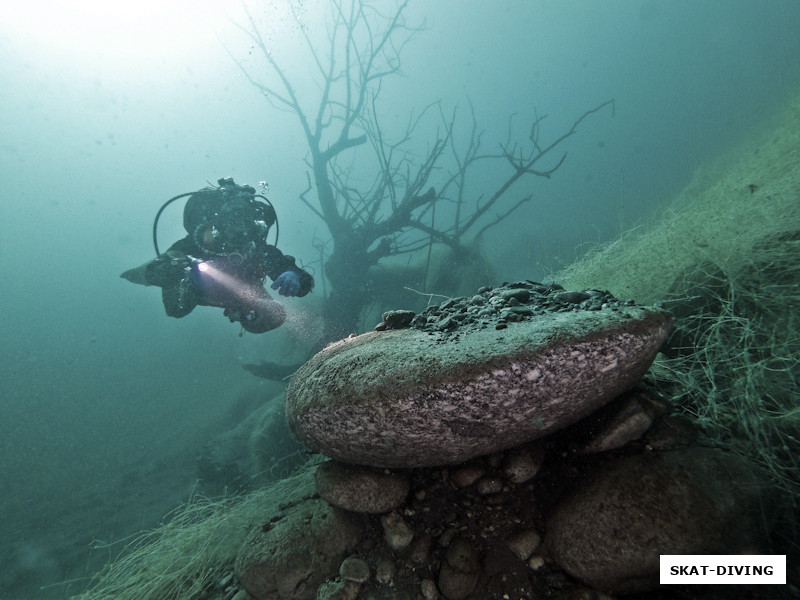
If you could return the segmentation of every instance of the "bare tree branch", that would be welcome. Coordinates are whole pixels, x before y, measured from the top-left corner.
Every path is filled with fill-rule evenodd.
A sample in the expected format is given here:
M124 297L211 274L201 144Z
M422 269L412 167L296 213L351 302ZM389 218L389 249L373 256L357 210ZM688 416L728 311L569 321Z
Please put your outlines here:
M549 178L565 163L567 152L556 153L587 117L614 103L613 99L583 113L566 131L547 143L540 141L543 116L534 115L527 137L520 141L510 119L508 137L493 154L482 151L484 132L479 130L474 109L470 106L471 123L465 141L456 139L457 112L446 115L437 101L409 115L404 129L390 135L382 126L380 99L384 81L400 72L402 53L422 27L410 27L404 19L408 0L400 0L386 13L370 0L330 0L331 11L326 44L319 44L301 23L300 31L319 86L313 110L306 110L290 80L294 75L270 51L253 15L245 5L246 23L238 26L253 44L266 69L260 72L231 56L246 78L272 105L296 114L308 146L308 182L299 199L325 224L331 236L331 251L317 240L331 286L324 313L331 326L330 339L353 331L361 309L373 302L370 267L386 256L426 251L429 264L433 244L443 244L464 257L468 234L476 238L505 220L534 197L530 192L511 200L510 188L526 176ZM478 171L500 175L493 181L473 182ZM432 129L428 126L431 107L439 107L439 117ZM375 170L373 175L364 177L365 165ZM423 152L420 138L429 140Z

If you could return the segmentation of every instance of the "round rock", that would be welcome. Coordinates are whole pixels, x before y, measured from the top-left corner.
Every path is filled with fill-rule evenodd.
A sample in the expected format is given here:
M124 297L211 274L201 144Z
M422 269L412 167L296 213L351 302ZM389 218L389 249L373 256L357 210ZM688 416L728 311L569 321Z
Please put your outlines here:
M439 571L439 588L443 596L448 600L462 600L471 594L477 583L480 573L478 553L472 543L462 538L456 538L448 549Z
M301 600L312 597L320 584L335 571L344 558L357 544L362 534L356 516L340 510L319 499L309 499L289 508L285 516L277 521L258 525L251 530L240 550L235 563L235 571L241 583L251 596L259 600L278 598L282 600Z
M369 580L371 573L368 563L362 558L352 556L345 559L340 566L339 573L342 579L362 584Z
M319 466L315 474L316 490L323 499L333 505L353 512L377 514L389 512L398 507L405 499L409 490L409 483L407 478L400 474L387 472L378 472L364 468L347 465L333 461L328 461Z
M325 455L345 462L380 467L423 467L460 463L474 457L514 447L572 424L634 386L648 368L671 328L670 313L645 307L627 306L588 311L556 312L509 324L506 329L466 329L457 336L410 329L368 333L337 342L318 353L293 375L286 397L286 416L291 429L302 442Z
M545 541L552 559L568 573L594 588L621 594L644 592L658 587L660 556L666 554L738 554L757 553L764 548L763 509L765 485L750 462L739 456L708 448L694 448L685 450L624 457L607 463L595 472L594 476L559 504L547 520Z

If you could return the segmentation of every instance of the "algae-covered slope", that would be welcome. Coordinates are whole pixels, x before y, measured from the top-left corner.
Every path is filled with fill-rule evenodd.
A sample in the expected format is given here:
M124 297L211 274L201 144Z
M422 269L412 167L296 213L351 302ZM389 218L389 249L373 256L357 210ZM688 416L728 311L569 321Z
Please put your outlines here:
M619 297L650 304L662 300L676 317L674 334L652 371L662 387L717 440L758 458L796 505L800 507L800 412L797 383L800 379L800 322L794 314L800 300L800 97L769 126L709 167L700 167L692 182L655 222L628 233L573 264L556 278L568 288L603 287Z
M754 255L765 240L789 237L800 230L800 96L775 123L751 136L736 149L709 165L700 167L689 185L655 223L628 232L612 243L598 249L565 269L556 279L568 289L603 286L619 298L633 298L639 303L648 304L665 298L674 281L703 263L713 263L725 271L734 271L753 263ZM796 253L798 242L793 247Z
M284 506L295 504L313 494L313 471L317 461L312 460L296 474L251 494L218 501L205 500L192 503L175 511L162 526L151 532L144 532L127 546L119 559L109 563L82 594L75 596L73 600L96 600L113 598L117 600L148 600L189 599L206 597L209 590L229 572L240 546L253 525L280 512Z

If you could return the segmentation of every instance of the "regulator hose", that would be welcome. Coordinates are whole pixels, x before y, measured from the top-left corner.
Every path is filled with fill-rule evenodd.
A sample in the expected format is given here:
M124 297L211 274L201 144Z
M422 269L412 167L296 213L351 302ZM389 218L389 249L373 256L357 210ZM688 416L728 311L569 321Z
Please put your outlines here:
M274 207L269 199L262 195L256 194L253 198L259 198L263 200L269 206L272 211L272 214L274 218L275 232L275 240L273 244L276 248L278 244L279 232L279 225L277 216L277 212L275 211Z
M189 196L196 192L188 192L176 196L166 201L160 208L156 214L153 225L153 240L155 252L157 258L161 256L158 245L157 236L157 228L160 217L165 208L169 205L174 201L184 197Z

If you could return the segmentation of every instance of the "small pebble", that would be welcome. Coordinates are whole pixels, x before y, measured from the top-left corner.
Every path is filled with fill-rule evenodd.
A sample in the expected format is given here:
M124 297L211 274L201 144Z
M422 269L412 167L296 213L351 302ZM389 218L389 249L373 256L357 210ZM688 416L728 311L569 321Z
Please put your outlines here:
M477 490L480 495L485 496L499 493L503 488L503 483L501 479L497 477L483 477L477 483Z
M340 564L339 573L342 579L362 584L369 580L370 576L370 568L366 561L358 557L348 557Z
M400 515L395 512L391 512L382 516L381 521L384 531L384 538L391 549L397 552L404 550L413 540L414 534Z
M545 565L545 560L542 556L533 554L528 560L527 563L528 567L534 570L538 570Z
M438 589L436 583L433 579L427 578L421 581L420 587L420 591L422 595L425 600L435 600L439 598L439 594Z
M393 561L386 559L382 559L377 563L375 577L377 582L384 585L390 585L393 583L396 576L396 568Z

